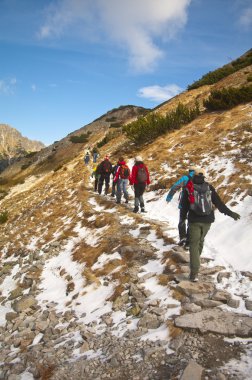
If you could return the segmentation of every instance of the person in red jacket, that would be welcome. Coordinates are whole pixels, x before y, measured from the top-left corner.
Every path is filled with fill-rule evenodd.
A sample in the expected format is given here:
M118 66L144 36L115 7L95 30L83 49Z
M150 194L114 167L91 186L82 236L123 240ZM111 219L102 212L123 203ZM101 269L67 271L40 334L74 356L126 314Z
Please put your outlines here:
M133 212L136 213L139 211L139 205L141 209L141 212L145 212L143 194L146 188L146 186L150 184L150 179L149 172L147 167L143 162L143 160L141 156L137 156L135 159L135 163L133 167L132 166L132 171L130 179L130 184L134 186L134 192L135 196L134 205L135 206Z
M128 199L129 199L127 188L129 181L130 174L130 170L123 157L120 157L118 162L118 166L116 172L113 182L117 185L116 198L116 203L119 204L121 203L122 192L124 194L125 202L126 203L128 203Z

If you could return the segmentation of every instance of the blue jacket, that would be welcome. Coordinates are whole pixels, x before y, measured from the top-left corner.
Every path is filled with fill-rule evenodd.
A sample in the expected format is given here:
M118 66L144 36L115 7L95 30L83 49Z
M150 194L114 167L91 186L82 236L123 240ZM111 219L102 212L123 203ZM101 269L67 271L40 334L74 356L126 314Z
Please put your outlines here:
M194 173L194 171L190 171L188 175L186 175L182 176L179 180L175 182L169 191L166 198L166 201L169 202L171 201L174 195L178 190L182 189L182 192L189 180L193 177ZM181 206L181 204L182 196L180 196L179 209Z

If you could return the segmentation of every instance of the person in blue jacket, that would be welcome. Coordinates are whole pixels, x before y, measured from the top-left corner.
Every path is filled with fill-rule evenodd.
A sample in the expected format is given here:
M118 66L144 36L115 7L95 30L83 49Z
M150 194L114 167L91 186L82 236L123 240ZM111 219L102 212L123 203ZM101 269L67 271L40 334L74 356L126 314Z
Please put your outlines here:
M188 226L186 226L187 214L185 216L185 214L182 210L182 201L183 197L185 194L185 187L190 179L192 179L193 176L195 171L195 167L194 166L190 166L187 174L183 176L177 181L176 181L170 189L166 197L166 202L169 203L172 199L175 194L178 190L181 190L178 207L180 210L178 229L179 233L179 238L180 240L178 244L181 246L184 246L184 248L189 249L189 239Z

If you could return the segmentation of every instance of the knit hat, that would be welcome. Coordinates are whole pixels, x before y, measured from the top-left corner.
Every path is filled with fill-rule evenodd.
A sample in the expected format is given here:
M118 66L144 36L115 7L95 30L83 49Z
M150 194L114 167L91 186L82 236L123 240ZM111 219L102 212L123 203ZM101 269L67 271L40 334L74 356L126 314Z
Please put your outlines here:
M136 156L135 159L136 162L142 162L143 160L141 156Z
M195 170L194 174L197 175L201 175L205 177L206 173L204 169L202 168L195 168Z
M188 171L194 171L195 173L196 168L197 170L196 166L190 165Z

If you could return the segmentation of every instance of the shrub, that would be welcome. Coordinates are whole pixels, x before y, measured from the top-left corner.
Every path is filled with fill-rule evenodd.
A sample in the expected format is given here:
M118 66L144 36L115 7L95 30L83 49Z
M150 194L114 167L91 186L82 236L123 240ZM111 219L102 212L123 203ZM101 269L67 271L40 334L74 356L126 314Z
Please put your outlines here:
M9 193L5 190L0 189L0 200L4 198L4 197Z
M242 57L239 58L229 64L222 67L216 70L210 72L204 75L203 75L201 79L196 81L192 84L188 86L188 90L195 89L201 86L206 85L210 85L215 83L227 76L243 68L251 65L252 63L252 48L247 54Z
M113 116L109 118L106 118L106 122L114 122L118 119L114 116Z
M29 161L28 163L24 164L21 166L21 170L24 170L28 168L31 164Z
M122 123L120 122L113 122L115 123L111 123L109 128L118 128L122 127Z
M100 148L119 135L118 131L113 131L115 132L110 132L106 134L104 138L99 142L97 144L97 148Z
M230 109L239 104L246 103L252 100L252 85L248 86L242 86L238 88L232 88L232 87L219 90L212 91L208 99L203 102L204 105L208 111L214 111Z
M92 132L87 132L89 133L78 135L70 136L69 140L73 143L84 143L88 141L88 138L91 133Z
M8 212L6 211L4 211L0 213L0 224L4 224L8 219Z
M150 113L145 117L141 117L137 120L125 126L124 126L123 130L126 134L128 138L134 142L134 143L141 144L152 141L159 136L169 131L175 130L188 123L195 119L199 114L199 107L197 102L195 105L195 107L190 109L186 106L180 103L179 103L176 109L166 114L166 116L161 116L156 113Z
M24 156L27 158L34 157L32 156L36 155L37 151L33 151L28 153Z

